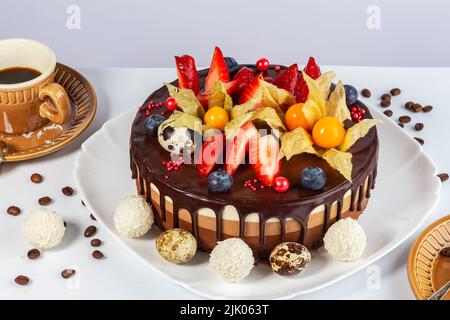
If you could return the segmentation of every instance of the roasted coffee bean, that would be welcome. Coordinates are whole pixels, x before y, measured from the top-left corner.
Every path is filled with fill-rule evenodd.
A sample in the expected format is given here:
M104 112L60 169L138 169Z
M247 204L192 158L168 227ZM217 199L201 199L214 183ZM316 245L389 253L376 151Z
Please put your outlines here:
M383 100L380 102L380 106L384 108L389 107L391 104L390 100Z
M96 227L91 225L92 226L87 227L84 232L84 236L86 237L90 237L94 235L97 231L97 228Z
M91 220L96 221L96 219L94 215L92 214L90 214L90 216Z
M73 269L66 269L61 272L61 276L65 279L67 279L74 275L77 272Z
M394 88L390 90L391 95L394 96L400 95L401 91L399 88Z
M400 116L398 120L401 123L409 123L411 121L411 117L407 116Z
M21 210L16 206L10 206L9 208L8 206L7 212L9 215L16 216L20 214Z
M362 96L367 98L371 97L371 91L368 89L366 88L362 90L361 93Z
M15 282L20 285L24 285L23 286L28 284L29 283L29 279L28 277L23 275L20 275L15 278Z
M436 176L442 181L440 182L444 182L448 180L449 179L449 175L446 173L441 173Z
M91 239L91 243L90 241L92 247L97 247L101 246L102 242L100 239L93 239L92 241Z
M424 145L425 142L422 138L416 137L413 138L422 145Z
M422 111L422 105L417 103L413 105L411 109L413 112L417 113Z
M34 260L40 257L40 251L37 249L32 249L27 252L27 256L30 260Z
M46 196L42 197L38 199L38 203L43 206L45 206L51 203L52 199L50 197Z
M30 178L30 180L34 183L38 184L42 182L43 180L43 178L41 174L37 173L33 173Z
M419 131L423 129L424 128L424 124L422 123L416 123L414 126L415 130Z
M425 106L422 108L422 110L423 112L427 113L432 111L433 109L433 107L429 105Z
M448 247L443 248L440 252L440 254L446 257L450 257L450 246Z
M402 128L404 128L404 124L399 122L398 125Z
M412 106L413 107L415 103L411 101L410 101L405 104L405 108L408 110L412 110Z
M385 110L384 113L386 116L391 117L393 115L393 111L391 110Z
M74 189L68 186L65 187L61 189L63 190L61 190L64 195L68 196L72 196L74 192L73 190Z
M81 200L81 203L84 207L85 205L85 204L83 200Z
M98 250L96 250L92 252L92 256L96 259L100 259L104 258L104 256L102 252Z
M391 99L391 95L387 93L386 93L381 96L381 100L385 100L390 101Z

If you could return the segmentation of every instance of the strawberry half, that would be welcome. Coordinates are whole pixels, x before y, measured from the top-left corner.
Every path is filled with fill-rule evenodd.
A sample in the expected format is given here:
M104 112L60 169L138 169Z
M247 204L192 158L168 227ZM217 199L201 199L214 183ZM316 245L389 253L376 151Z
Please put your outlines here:
M298 68L297 64L293 64L285 70L278 75L276 77L273 82L273 84L277 86L279 88L284 89L293 94L294 92L295 87L297 83L298 75Z
M227 146L226 160L225 169L228 174L233 175L236 170L239 166L244 160L245 156L248 151L250 143L255 140L258 135L258 131L251 121L247 121L241 128L238 134L234 137L232 141L228 141Z
M237 87L235 91L237 95L241 94L242 92L250 83L256 76L256 72L253 70L247 67L242 67L236 74L232 80L237 82Z
M200 154L198 155L202 158L197 157L196 164L197 171L199 175L203 176L207 176L212 170L214 168L223 152L224 144L224 137L223 133L218 135L215 135L211 137L203 143Z
M257 92L261 85L260 79L261 80L265 79L264 78L262 73L259 74L259 75L254 78L240 95L239 98L239 104L242 104L253 98Z
M279 158L279 145L278 141L273 135L267 135L262 137L258 137L256 140L256 144L250 147L249 155L250 163L258 178L264 185L269 186L273 186L276 177L280 175L281 169L281 161Z
M296 99L297 102L302 103L306 102L309 92L306 82L303 78L302 74L300 74L296 86L294 90L294 95ZM314 58L310 57L307 64L304 68L303 71L314 80L320 77L321 73L320 68L316 63Z
M194 58L188 55L183 56L175 56L178 78L178 84L179 88L184 89L188 89L192 90L196 95L199 90L199 79L196 67Z
M205 92L211 91L218 80L224 83L229 82L230 78L229 71L220 48L216 47L215 48L209 71L205 83Z

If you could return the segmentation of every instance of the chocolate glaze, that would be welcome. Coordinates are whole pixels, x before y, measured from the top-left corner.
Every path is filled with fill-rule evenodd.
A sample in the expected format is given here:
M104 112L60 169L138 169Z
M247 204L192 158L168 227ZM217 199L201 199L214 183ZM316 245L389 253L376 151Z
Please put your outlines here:
M189 211L191 215L193 236L198 237L198 209L203 208L211 208L216 214L216 225L217 241L222 239L222 216L225 206L232 205L238 210L240 221L239 235L243 238L246 216L252 213L258 213L260 226L260 246L264 245L265 222L274 216L280 220L282 238L285 233L286 218L293 218L303 227L299 241L303 244L307 236L307 223L311 212L320 205L325 205L325 215L324 232L329 228L331 205L337 201L339 219L342 213L342 205L345 193L351 189L351 211L361 210L364 196L370 197L370 189L374 189L379 145L376 128L372 128L367 135L350 148L353 166L352 183L346 180L324 160L312 155L304 154L295 156L288 161L283 159L281 174L290 180L291 187L286 193L278 193L269 188L262 189L255 192L242 186L245 180L256 178L250 165L240 165L234 176L234 184L231 191L225 194L215 194L208 191L207 178L198 175L194 165L182 165L178 171L169 174L169 179L163 179L168 174L161 161L170 161L170 154L159 145L157 138L144 133L145 112L143 108L136 116L132 126L130 142L130 151L132 178L138 179L142 195L144 187L149 191L151 182L158 188L160 195L161 218L156 217L157 223L162 227L166 219L165 196L169 196L173 201L174 228L179 225L178 214L179 209L183 208ZM313 191L299 188L299 176L302 169L308 166L319 166L326 172L327 182L322 191ZM164 102L168 96L167 88L163 86L148 97L143 105L145 106L152 100L156 102ZM208 69L198 71L202 88ZM358 101L356 104L366 110L366 118L373 118L365 105ZM277 73L273 67L266 72L266 76L275 77ZM369 184L365 195L364 184L367 179ZM168 111L163 107L151 112ZM150 192L147 192L147 201L151 203ZM245 66L255 68L253 64ZM171 83L177 86L177 80Z

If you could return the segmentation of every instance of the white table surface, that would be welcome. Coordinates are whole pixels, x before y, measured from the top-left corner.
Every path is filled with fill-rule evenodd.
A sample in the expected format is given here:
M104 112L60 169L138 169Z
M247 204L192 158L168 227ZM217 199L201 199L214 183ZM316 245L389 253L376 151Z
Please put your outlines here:
M136 108L155 89L161 84L176 77L175 70L171 69L83 69L79 70L94 84L98 98L98 112L90 128L75 142L66 148L46 157L19 163L8 163L3 166L0 176L0 299L198 299L202 298L153 274L144 264L127 252L99 226L89 218L89 212L82 206L80 196L65 197L60 190L66 185L75 187L72 171L75 156L81 144L107 120L129 108ZM366 87L372 90L372 98L362 100L377 108L380 95L394 87L401 87L402 94L392 99L393 119L406 114L412 116L413 120L405 129L414 136L422 137L425 141L424 149L434 161L441 172L450 172L450 108L448 104L448 91L450 87L450 68L445 68L322 67L323 71L333 69L340 78L360 89ZM406 263L409 250L418 232L403 244L369 268L331 286L307 295L299 295L297 299L414 299L406 275ZM29 210L38 207L37 198L47 195L54 199L51 207L60 213L68 224L68 231L61 245L55 249L44 253L38 260L30 261L25 255L30 248L21 236L21 223ZM91 224L97 225L99 231L96 237L105 241L101 249L107 258L101 261L91 258L90 240L83 237L83 230ZM427 225L450 212L450 180L443 188L440 202L427 220ZM433 112L426 114L411 114L403 108L403 104L410 100L434 106ZM76 276L69 281L61 278L60 271L71 266L78 271ZM32 281L28 286L22 287L15 284L13 279L20 274L28 275ZM41 184L34 184L28 179L33 172L40 172L46 180ZM5 214L10 205L20 206L22 214L16 217ZM424 131L416 132L411 128L415 121L425 123ZM380 275L379 287L371 285L372 280Z

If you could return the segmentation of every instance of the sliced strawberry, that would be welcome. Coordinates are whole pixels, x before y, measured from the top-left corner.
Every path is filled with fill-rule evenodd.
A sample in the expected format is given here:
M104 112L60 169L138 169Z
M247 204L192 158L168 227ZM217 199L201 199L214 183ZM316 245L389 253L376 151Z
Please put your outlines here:
M178 77L178 84L179 88L192 90L196 95L199 90L199 79L196 67L194 58L188 55L182 56L175 56L176 65L177 69Z
M202 105L203 106L208 108L209 98L211 91L205 92L207 91L202 91L197 94L197 98ZM232 95L235 91L237 87L237 82L233 80L233 81L228 82L223 84L225 88L225 89L229 95Z
M253 70L247 67L242 67L236 74L233 79L233 80L237 82L237 87L235 91L237 95L241 94L242 92L250 83L256 76L256 72Z
M294 90L294 95L296 99L296 101L300 103L304 103L307 99L309 92L307 85L301 74L298 78L298 80ZM304 68L303 71L309 76L313 79L316 79L320 77L321 73L320 68L316 63L314 58L310 57L307 64Z
M247 121L241 128L238 134L234 137L232 141L228 141L227 145L226 160L225 169L229 174L233 175L236 170L239 166L244 160L246 154L252 141L254 141L258 135L258 131L251 121Z
M196 159L196 166L198 174L203 176L207 176L212 170L214 168L223 152L224 146L224 137L223 133L218 135L215 135L211 137L202 144L201 152Z
M256 140L256 144L250 147L249 154L249 159L253 169L255 172L258 178L264 185L269 186L273 185L276 177L280 175L281 169L281 161L279 158L279 143L277 139L272 135L267 135L262 137L258 137Z
M260 79L261 80L265 79L264 78L262 73L259 74L259 75L252 80L241 94L240 93L239 100L239 104L242 104L253 98L257 92L261 85Z
M216 82L219 80L224 83L229 82L230 78L229 71L220 48L216 47L215 48L209 71L205 83L205 92L212 90Z
M276 76L276 77L273 82L273 84L277 86L279 88L284 89L293 94L297 82L298 76L298 68L297 64L293 64L285 70Z

